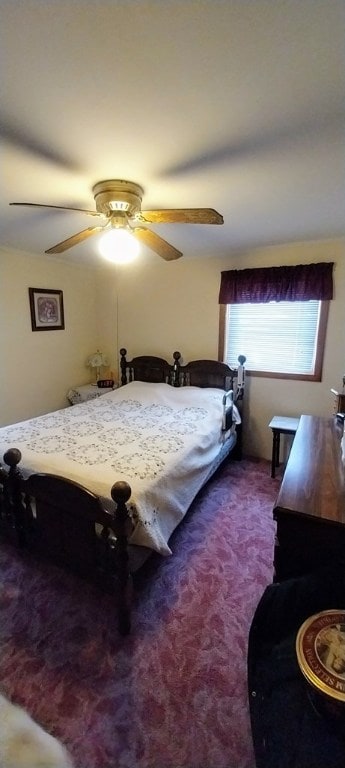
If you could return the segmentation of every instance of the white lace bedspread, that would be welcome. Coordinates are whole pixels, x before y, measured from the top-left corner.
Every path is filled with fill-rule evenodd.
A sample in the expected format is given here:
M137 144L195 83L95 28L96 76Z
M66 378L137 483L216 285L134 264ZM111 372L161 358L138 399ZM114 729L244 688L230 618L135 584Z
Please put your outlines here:
M0 457L10 447L18 448L22 452L21 470L25 476L38 471L61 475L81 484L100 496L108 510L114 507L109 491L116 480L127 480L133 492L130 501L135 526L130 543L152 548L164 556L171 553L168 543L169 537L180 521L209 474L210 465L214 462L223 446L225 437L221 430L223 410L221 390L192 387L174 388L166 384L152 384L135 381L100 398L0 429ZM234 406L234 419L241 420Z

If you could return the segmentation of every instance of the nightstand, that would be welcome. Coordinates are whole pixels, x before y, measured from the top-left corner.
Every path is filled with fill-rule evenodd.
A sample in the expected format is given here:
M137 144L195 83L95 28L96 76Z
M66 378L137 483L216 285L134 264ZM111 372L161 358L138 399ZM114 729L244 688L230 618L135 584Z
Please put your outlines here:
M70 404L73 405L95 399L118 387L115 383L112 388L100 388L96 385L90 384L85 384L70 389L67 393L67 398Z

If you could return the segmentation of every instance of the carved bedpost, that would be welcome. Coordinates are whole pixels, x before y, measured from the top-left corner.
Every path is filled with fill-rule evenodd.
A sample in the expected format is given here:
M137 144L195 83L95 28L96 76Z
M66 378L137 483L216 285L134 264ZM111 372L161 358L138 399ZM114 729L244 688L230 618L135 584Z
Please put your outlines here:
M238 357L239 364L237 374L237 387L236 400L243 400L244 380L244 374L245 376L244 368L244 364L246 361L246 356L240 354Z
M8 477L8 474L0 463L0 533L6 526L6 518L5 495L5 490Z
M246 356L242 355L239 355L238 358L239 365L237 371L237 380L236 397L235 401L239 409L241 417L241 424L237 425L236 429L237 433L237 444L235 448L234 454L234 458L240 460L242 459L243 449L243 427L242 423L243 417L243 410L242 405L244 390L244 381L245 373L244 364L246 361Z
M25 507L22 500L22 492L21 490L23 478L18 466L22 456L19 449L13 448L5 452L3 458L9 469L7 473L2 470L1 477L3 485L3 522L6 533L11 541L17 545L23 545L26 540L25 511Z
M172 383L174 387L180 387L181 384L180 379L180 364L181 354L179 351L175 351L173 354L174 363L173 366Z
M127 384L127 362L126 357L127 351L125 348L121 348L120 350L121 360L120 358L121 378L121 385L123 385Z
M131 495L131 488L127 482L123 481L118 481L111 487L111 495L113 500L116 504L117 508L114 514L114 523L113 528L116 538L116 547L118 574L118 628L121 635L126 635L130 632L131 624L130 616L132 585L129 569L128 540L133 528L133 524L127 508L126 503Z

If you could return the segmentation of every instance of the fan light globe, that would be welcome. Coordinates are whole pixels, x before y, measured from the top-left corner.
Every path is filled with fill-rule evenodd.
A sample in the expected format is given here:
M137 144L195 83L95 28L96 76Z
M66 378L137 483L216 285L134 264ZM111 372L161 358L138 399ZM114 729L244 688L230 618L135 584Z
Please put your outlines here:
M126 229L122 228L113 228L102 236L99 245L99 251L104 258L111 262L119 264L128 263L133 260L138 256L140 247L139 243L135 240L134 236Z

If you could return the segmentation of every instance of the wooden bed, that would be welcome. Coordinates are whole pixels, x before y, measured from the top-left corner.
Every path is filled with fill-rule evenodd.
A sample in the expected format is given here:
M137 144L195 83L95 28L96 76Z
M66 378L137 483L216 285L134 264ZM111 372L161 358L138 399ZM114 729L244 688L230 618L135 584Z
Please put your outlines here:
M116 596L119 632L124 635L130 632L131 574L139 564L132 566L131 553L139 554L138 563L143 563L151 552L150 546L137 545L135 539L137 521L133 511L131 486L124 478L109 485L112 508L87 480L76 483L75 476L47 471L44 464L26 465L21 451L14 443L8 447L9 437L30 427L35 439L44 441L39 430L40 423L60 418L66 424L68 418L90 405L85 403L0 430L0 448L5 466L0 465L0 534L2 539L68 569L108 590L114 592ZM174 352L172 364L157 356L138 356L127 362L126 349L120 349L121 386L117 391L127 406L131 403L140 408L132 395L142 388L145 396L152 391L147 387L150 383L166 396L181 398L184 404L185 397L212 397L219 411L219 398L222 402L221 425L216 427L224 436L223 445L204 473L198 487L191 486L189 503L227 455L241 458L242 423L234 424L234 412L241 411L244 389L243 371L244 357L239 358L239 368L235 370L218 361L196 360L182 366L180 352ZM176 421L173 400L170 428L178 427L170 442L182 443L178 431L188 433L190 424ZM117 407L108 394L91 402L98 405L98 413L108 414L111 408ZM188 414L193 411L194 424L204 409L191 407L187 405L182 411ZM119 442L117 427L111 426L108 432ZM156 408L156 420L159 424L159 406L151 405L151 414ZM166 529L171 533L176 522ZM128 393L128 398L124 401L123 396ZM95 466L93 472L101 470Z

